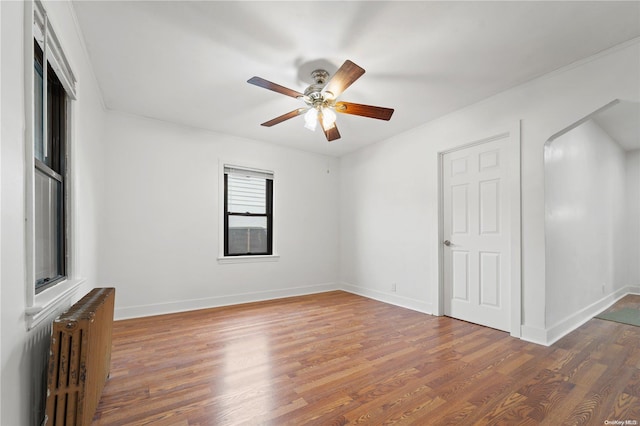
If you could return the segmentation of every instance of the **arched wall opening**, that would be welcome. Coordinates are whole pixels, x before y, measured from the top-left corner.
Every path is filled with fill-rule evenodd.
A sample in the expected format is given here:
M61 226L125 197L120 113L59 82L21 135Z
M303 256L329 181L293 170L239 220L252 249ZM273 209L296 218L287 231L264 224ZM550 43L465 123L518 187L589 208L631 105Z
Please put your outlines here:
M546 323L551 331L551 338L558 337L584 322L628 293L638 293L640 285L640 102L615 100L552 136L545 145L544 157L545 167L545 250L546 272Z

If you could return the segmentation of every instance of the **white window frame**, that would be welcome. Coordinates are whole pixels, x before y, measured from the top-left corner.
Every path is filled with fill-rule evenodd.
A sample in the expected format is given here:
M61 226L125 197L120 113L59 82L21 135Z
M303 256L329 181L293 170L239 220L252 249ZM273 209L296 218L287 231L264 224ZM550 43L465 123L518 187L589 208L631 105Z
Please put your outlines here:
M31 329L46 319L63 303L71 298L75 291L84 281L76 276L75 228L74 181L74 104L77 80L63 51L43 4L37 0L32 2L25 2L24 66L25 76L25 205L25 257L26 317L27 329ZM35 118L33 48L34 38L42 41L44 70L49 62L67 93L66 110L66 147L65 200L66 212L65 223L67 243L66 279L36 294L35 281L35 166L34 156ZM47 127L45 114L45 128Z
M257 164L248 164L244 161L228 161L218 160L218 200L219 224L218 228L219 242L219 255L217 259L219 264L246 263L271 262L278 261L280 257L277 248L277 236L279 228L278 224L277 205L277 199L276 170ZM272 255L267 255L226 256L224 256L224 236L226 231L224 224L224 199L225 195L224 182L224 171L226 167L255 171L261 173L267 172L272 174L274 182L272 196L273 201L272 210Z

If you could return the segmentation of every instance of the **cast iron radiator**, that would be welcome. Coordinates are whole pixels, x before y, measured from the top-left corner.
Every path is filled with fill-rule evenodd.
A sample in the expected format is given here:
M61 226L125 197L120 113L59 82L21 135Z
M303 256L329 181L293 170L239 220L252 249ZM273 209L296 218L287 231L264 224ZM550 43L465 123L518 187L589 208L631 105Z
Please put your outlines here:
M115 296L115 288L96 288L91 291L53 322L47 378L47 390L45 426L75 426L90 425L110 370L113 316Z

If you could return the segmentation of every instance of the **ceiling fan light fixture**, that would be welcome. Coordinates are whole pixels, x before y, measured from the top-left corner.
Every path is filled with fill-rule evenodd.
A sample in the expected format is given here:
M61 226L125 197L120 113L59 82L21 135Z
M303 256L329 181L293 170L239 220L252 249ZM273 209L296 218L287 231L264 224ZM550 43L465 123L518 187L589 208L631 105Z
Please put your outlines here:
M310 108L304 115L305 124L304 127L312 131L315 131L318 121L318 111L314 108Z
M336 115L334 111L330 108L324 106L321 110L322 117L323 123L323 128L326 130L330 129L335 127Z

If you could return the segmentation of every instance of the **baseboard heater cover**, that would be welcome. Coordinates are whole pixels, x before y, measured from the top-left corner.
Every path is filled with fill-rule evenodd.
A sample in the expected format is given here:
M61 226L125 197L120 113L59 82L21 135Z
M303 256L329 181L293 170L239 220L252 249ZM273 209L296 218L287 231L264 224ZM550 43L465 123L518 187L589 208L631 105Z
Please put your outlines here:
M104 387L110 373L112 333L115 293L115 288L95 288L76 303L68 310L53 321L47 379L46 413L44 424L48 426L79 426L90 425Z

